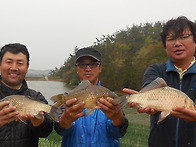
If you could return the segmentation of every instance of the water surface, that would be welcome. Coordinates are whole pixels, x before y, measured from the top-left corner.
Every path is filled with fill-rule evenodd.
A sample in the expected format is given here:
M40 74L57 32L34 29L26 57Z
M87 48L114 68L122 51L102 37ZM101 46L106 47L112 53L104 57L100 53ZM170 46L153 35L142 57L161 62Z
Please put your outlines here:
M28 87L35 90L40 92L44 95L47 100L49 104L52 104L52 100L51 102L50 98L55 95L60 94L67 92L68 92L72 89L68 87L67 88L64 82L54 81L27 81Z

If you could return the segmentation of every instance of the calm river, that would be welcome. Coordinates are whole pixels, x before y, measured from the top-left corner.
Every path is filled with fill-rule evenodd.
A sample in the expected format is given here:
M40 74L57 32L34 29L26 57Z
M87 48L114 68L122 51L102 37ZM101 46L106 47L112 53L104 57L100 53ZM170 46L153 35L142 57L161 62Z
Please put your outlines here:
M54 81L27 81L28 87L35 90L40 92L44 95L47 100L49 104L52 104L52 100L51 102L50 98L55 95L60 94L67 92L68 92L72 89L68 87L66 87L64 82Z

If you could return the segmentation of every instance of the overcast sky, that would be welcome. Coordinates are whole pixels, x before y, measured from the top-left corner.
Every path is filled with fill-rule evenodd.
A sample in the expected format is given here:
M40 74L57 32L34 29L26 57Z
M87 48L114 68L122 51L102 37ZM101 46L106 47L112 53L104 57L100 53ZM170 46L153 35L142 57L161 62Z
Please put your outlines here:
M1 47L8 43L18 42L26 45L30 53L30 69L38 69L42 70L49 69L53 69L61 67L70 55L74 53L75 46L80 48L84 47L91 46L96 39L102 37L102 35L112 35L117 31L124 30L128 27L132 27L135 24L153 23L158 21L162 22L183 15L192 21L196 21L196 0L121 0L0 0L0 47Z

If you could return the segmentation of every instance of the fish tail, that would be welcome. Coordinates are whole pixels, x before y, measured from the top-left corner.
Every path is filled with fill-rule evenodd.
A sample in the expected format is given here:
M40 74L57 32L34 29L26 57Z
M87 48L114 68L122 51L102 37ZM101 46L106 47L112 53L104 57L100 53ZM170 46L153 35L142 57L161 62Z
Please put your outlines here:
M121 96L117 98L114 99L113 102L118 103L120 104L118 110L119 111L122 107L128 103L127 99L127 95L122 95L124 96Z
M58 117L61 112L62 114L62 111L58 108L54 106L52 106L50 112L48 114L51 118L57 122L59 121L59 118Z

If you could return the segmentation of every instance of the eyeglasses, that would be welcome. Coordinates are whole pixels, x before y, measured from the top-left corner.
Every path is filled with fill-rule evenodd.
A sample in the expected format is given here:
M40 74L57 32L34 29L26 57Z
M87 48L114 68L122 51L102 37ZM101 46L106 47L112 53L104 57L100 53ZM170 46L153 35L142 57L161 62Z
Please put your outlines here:
M189 38L189 37L193 35L194 34L183 34L179 36L167 36L166 39L167 43L169 43L173 44L177 38L181 43L185 41Z
M92 62L87 64L85 63L76 63L76 67L77 66L82 69L84 69L88 66L92 69L96 68L96 67L102 63L99 62Z

